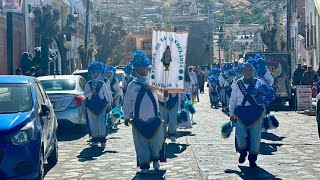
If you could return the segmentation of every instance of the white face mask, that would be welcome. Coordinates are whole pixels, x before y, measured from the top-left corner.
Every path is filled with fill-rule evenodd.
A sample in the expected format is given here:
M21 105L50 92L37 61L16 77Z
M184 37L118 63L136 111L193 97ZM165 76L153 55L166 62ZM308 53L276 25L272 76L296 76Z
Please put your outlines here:
M147 85L149 81L149 77L151 77L149 75L143 76L142 76L138 74L136 74L137 81L145 85Z

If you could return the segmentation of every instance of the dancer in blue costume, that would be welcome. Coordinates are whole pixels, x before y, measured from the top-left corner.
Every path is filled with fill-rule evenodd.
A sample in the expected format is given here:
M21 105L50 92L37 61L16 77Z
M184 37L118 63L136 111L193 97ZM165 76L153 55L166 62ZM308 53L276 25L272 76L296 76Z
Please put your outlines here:
M120 104L121 96L122 98L122 93L119 80L116 78L115 73L116 71L114 67L112 66L108 66L106 69L107 72L106 73L108 80L110 83L110 88L112 96L112 108L119 108ZM107 121L108 129L111 130L118 130L117 124L116 124L112 122L110 116Z
M252 65L248 63L243 65L243 77L234 84L232 86L232 91L231 95L229 108L230 112L230 121L237 122L236 129L236 145L237 149L240 154L239 163L244 163L248 152L249 152L248 160L249 158L250 167L257 167L256 161L259 153L261 137L262 119L264 115L265 111L265 106L257 104L253 96L251 95L254 90L255 86L262 84L262 81L253 77L254 70Z
M174 142L176 141L176 137L177 123L178 112L180 108L181 96L177 93L169 93L168 98L159 98L160 110L160 115L162 119L167 119L168 123L168 136L171 141Z
M101 80L104 70L104 65L100 62L95 61L90 64L88 68L88 72L92 75L92 80L88 81L85 86L84 95L86 98L86 103L88 120L91 136L92 136L91 145L95 146L100 143L102 147L106 147L106 127L105 115L108 105L110 108L112 100L110 98L109 92L105 83Z
M123 96L125 95L127 88L129 84L133 79L134 77L132 75L133 69L132 65L128 64L127 64L124 69L125 75L122 80L122 84Z
M131 62L133 66L136 73L136 78L129 84L124 100L123 108L124 110L125 125L129 126L130 119L132 119L132 131L135 149L137 157L137 165L140 166L141 173L147 173L150 167L150 163L152 160L154 169L158 170L160 166L159 160L165 160L161 158L161 153L164 154L164 142L165 140L163 128L163 122L159 116L159 109L158 96L155 91L151 90L148 85L149 81L148 66L150 65L150 61L147 56L143 51L137 50L133 55Z

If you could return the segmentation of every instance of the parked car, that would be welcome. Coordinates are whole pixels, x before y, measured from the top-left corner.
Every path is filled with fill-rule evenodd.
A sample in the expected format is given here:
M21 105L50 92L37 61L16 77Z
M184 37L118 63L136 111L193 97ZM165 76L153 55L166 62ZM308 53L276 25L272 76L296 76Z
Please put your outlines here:
M46 161L51 164L56 164L58 160L58 145L56 133L57 131L57 120L52 106L48 97L39 81L35 77L19 76L0 76L0 154L0 179L43 179L44 173L44 162Z
M60 75L56 76L44 76L38 78L47 93L52 104L60 126L62 123L85 124L85 106L83 102L84 100L84 89L86 82L84 78L79 75Z
M317 102L316 107L316 118L318 131L319 140L320 138L320 93L318 93L316 97Z
M90 73L89 75L88 70L76 70L76 71L71 74L74 75L80 75L87 81L91 80Z

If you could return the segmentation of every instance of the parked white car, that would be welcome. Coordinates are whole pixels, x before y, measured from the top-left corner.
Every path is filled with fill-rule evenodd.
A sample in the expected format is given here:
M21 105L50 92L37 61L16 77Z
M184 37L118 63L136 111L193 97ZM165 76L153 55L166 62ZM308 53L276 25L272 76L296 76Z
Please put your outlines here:
M84 90L85 85L86 81L82 76L78 75L60 75L56 76L44 76L38 78L45 90L48 95L51 102L53 106L58 122L62 122L65 121L70 122L74 124L85 124L86 122L85 117Z

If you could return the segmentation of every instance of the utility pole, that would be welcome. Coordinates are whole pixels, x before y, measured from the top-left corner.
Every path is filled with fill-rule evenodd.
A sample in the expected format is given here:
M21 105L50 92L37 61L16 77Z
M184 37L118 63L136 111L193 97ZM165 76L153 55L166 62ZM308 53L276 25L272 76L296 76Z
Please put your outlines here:
M88 64L89 64L88 53L88 37L89 21L89 14L90 6L89 8L90 4L90 0L87 0L86 13L86 17L85 32L84 43L86 54L86 61L85 65L82 65L87 67L81 67L83 68L87 68Z
M289 0L287 2L287 52L290 52L291 44L291 21L292 17L291 10L291 3L293 3Z

